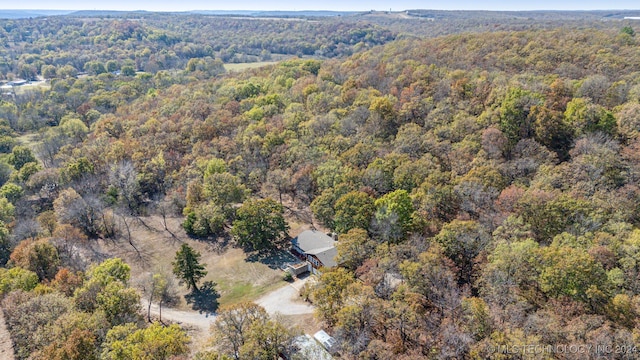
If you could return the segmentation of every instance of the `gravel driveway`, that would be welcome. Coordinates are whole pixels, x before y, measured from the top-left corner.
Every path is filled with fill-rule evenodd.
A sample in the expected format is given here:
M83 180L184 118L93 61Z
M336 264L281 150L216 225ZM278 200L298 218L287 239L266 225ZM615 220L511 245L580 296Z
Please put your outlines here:
M310 278L306 278L297 280L271 292L258 299L255 303L264 307L267 312L272 315L278 313L285 315L297 315L313 313L314 307L308 303L303 301L299 296L299 290ZM215 322L215 315L211 315L189 310L186 311L163 307L162 312L162 318L168 320L184 325L189 325L202 332L207 333L212 322ZM154 316L158 316L159 311L157 304L152 304L151 312ZM144 300L140 302L146 315L146 305Z
M179 324L183 326L187 325L193 327L198 330L208 333L211 323L215 322L215 315L203 313L197 311L189 310L186 311L170 308L163 306L162 311L162 319L171 321ZM159 314L159 309L158 305L154 303L151 307L151 314L157 317ZM148 304L142 304L145 316Z
M270 314L279 313L285 315L294 315L309 314L314 312L314 307L310 304L302 300L299 296L299 290L310 277L305 277L307 278L297 280L269 293L258 299L255 303L262 306Z

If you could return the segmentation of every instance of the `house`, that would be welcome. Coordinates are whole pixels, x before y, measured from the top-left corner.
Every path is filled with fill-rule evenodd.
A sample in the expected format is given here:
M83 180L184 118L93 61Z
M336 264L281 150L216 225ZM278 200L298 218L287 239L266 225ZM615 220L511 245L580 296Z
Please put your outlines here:
M333 238L317 230L306 230L301 233L295 238L292 241L292 249L294 253L308 261L312 267L311 272L316 273L318 268L325 267L329 268L337 266L336 258L337 250L335 246L336 242Z

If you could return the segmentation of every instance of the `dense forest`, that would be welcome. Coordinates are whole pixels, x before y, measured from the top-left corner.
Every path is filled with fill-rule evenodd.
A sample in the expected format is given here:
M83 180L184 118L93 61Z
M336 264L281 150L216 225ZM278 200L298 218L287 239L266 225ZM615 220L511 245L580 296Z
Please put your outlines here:
M287 247L286 220L291 214L310 210L315 224L338 234L338 267L326 270L303 293L317 308L317 316L337 340L341 359L429 359L638 358L640 325L640 46L631 21L511 31L475 32L428 38L400 33L404 19L387 28L382 21L242 19L217 17L154 15L145 19L54 18L0 21L0 70L6 79L44 76L50 86L15 89L0 99L0 298L17 359L162 359L190 354L187 334L177 325L146 324L139 308L141 295L130 283L130 266L118 258L103 259L88 251L93 243L109 241L138 251L129 231L129 222L149 216L178 217L187 235L206 243L224 242L252 251ZM221 309L210 349L192 356L201 359L268 359L288 351L294 332L253 304ZM264 60L273 54L298 55L269 66L226 74L223 62ZM229 334L239 313L247 319L240 343ZM264 220L268 225L255 235L253 219ZM169 279L154 279L152 289Z

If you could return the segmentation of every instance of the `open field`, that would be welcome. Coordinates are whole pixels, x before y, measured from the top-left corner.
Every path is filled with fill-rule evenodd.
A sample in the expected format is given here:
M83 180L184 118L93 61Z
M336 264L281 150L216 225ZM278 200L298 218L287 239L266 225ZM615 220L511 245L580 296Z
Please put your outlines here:
M276 64L278 62L276 61L265 61L263 62L241 63L228 63L224 64L225 69L229 72L240 72L249 69L258 68L270 65Z

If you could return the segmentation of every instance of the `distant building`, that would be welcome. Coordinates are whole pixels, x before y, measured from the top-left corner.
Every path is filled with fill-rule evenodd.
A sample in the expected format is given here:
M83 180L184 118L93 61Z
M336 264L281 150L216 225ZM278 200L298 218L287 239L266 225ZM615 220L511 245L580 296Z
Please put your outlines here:
M21 86L27 84L27 80L21 80L21 79L19 80L11 81L7 83L7 85L12 86Z
M310 263L312 267L311 271L315 273L318 268L325 267L329 268L337 266L336 258L337 252L335 245L337 242L331 237L317 230L306 230L301 233L295 238L292 241L292 249L295 254L303 258Z

